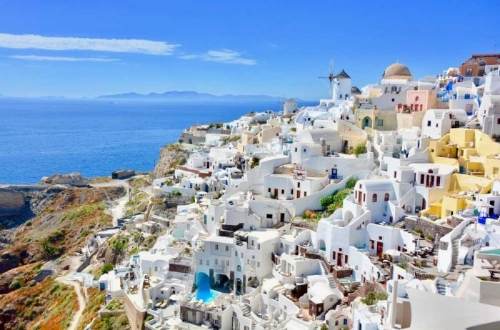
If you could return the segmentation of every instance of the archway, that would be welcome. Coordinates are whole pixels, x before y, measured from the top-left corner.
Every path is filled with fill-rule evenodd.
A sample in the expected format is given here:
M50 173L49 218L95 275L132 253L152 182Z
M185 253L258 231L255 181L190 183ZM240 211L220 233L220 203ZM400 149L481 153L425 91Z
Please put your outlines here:
M324 240L322 239L320 239L318 243L318 246L319 250L324 251L326 250L326 244Z
M215 289L222 292L229 292L230 290L230 282L229 277L224 274L218 274L215 276L214 289Z
M363 118L362 123L362 129L366 128L367 127L371 128L372 126L372 119L368 116L367 116Z
M417 193L415 197L415 211L416 213L425 209L426 209L427 205L427 202L424 196L423 196L419 193Z

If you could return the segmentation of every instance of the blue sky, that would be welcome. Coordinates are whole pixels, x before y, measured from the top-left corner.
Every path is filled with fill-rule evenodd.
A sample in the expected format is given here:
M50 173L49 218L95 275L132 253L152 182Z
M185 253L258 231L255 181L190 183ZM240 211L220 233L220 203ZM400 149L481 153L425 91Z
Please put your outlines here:
M132 91L141 92L157 92L169 90L194 90L213 93L264 94L311 99L328 96L328 84L316 77L327 73L330 60L334 60L335 71L345 68L358 86L378 80L384 68L395 61L407 64L416 78L437 73L450 66L457 66L472 53L500 51L500 27L498 20L500 1L400 1L193 1L145 1L131 0L109 1L16 1L0 0L0 94L18 96L62 95L71 97L88 96Z

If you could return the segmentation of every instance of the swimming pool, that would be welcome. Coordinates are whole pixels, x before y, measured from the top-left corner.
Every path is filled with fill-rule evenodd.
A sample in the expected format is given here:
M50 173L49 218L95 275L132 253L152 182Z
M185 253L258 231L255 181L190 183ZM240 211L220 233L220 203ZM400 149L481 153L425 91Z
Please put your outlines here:
M200 272L196 273L195 281L197 290L196 290L195 294L195 298L204 302L205 303L209 303L213 301L217 296L218 292L210 288L210 279L208 275L204 273Z
M491 250L481 251L481 253L487 255L491 255L500 256L500 249L493 249Z

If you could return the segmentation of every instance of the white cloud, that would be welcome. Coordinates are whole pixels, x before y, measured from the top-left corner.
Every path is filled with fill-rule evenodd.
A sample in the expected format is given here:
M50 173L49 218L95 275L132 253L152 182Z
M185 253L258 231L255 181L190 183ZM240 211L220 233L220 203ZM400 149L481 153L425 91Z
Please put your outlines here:
M210 50L205 53L201 54L189 54L181 55L180 58L188 60L193 59L200 59L206 61L222 63L236 64L247 65L254 65L257 63L254 59L243 57L240 52L228 49L223 49L219 50Z
M32 61L48 61L71 62L115 62L120 60L113 58L105 58L83 57L78 57L56 56L50 56L28 55L13 55L8 57L19 60Z
M69 50L78 50L108 52L129 53L134 53L154 55L171 55L179 45L165 42L140 39L111 39L91 38L69 37L52 37L28 34L23 35L0 33L0 47L4 48L21 49L36 49L60 51Z

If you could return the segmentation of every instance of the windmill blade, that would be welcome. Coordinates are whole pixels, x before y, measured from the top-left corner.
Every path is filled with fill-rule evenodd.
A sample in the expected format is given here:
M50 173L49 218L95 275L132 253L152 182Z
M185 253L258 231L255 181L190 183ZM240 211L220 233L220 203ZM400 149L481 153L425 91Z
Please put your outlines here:
M329 71L330 75L333 75L334 73L334 59L331 59L329 62Z

